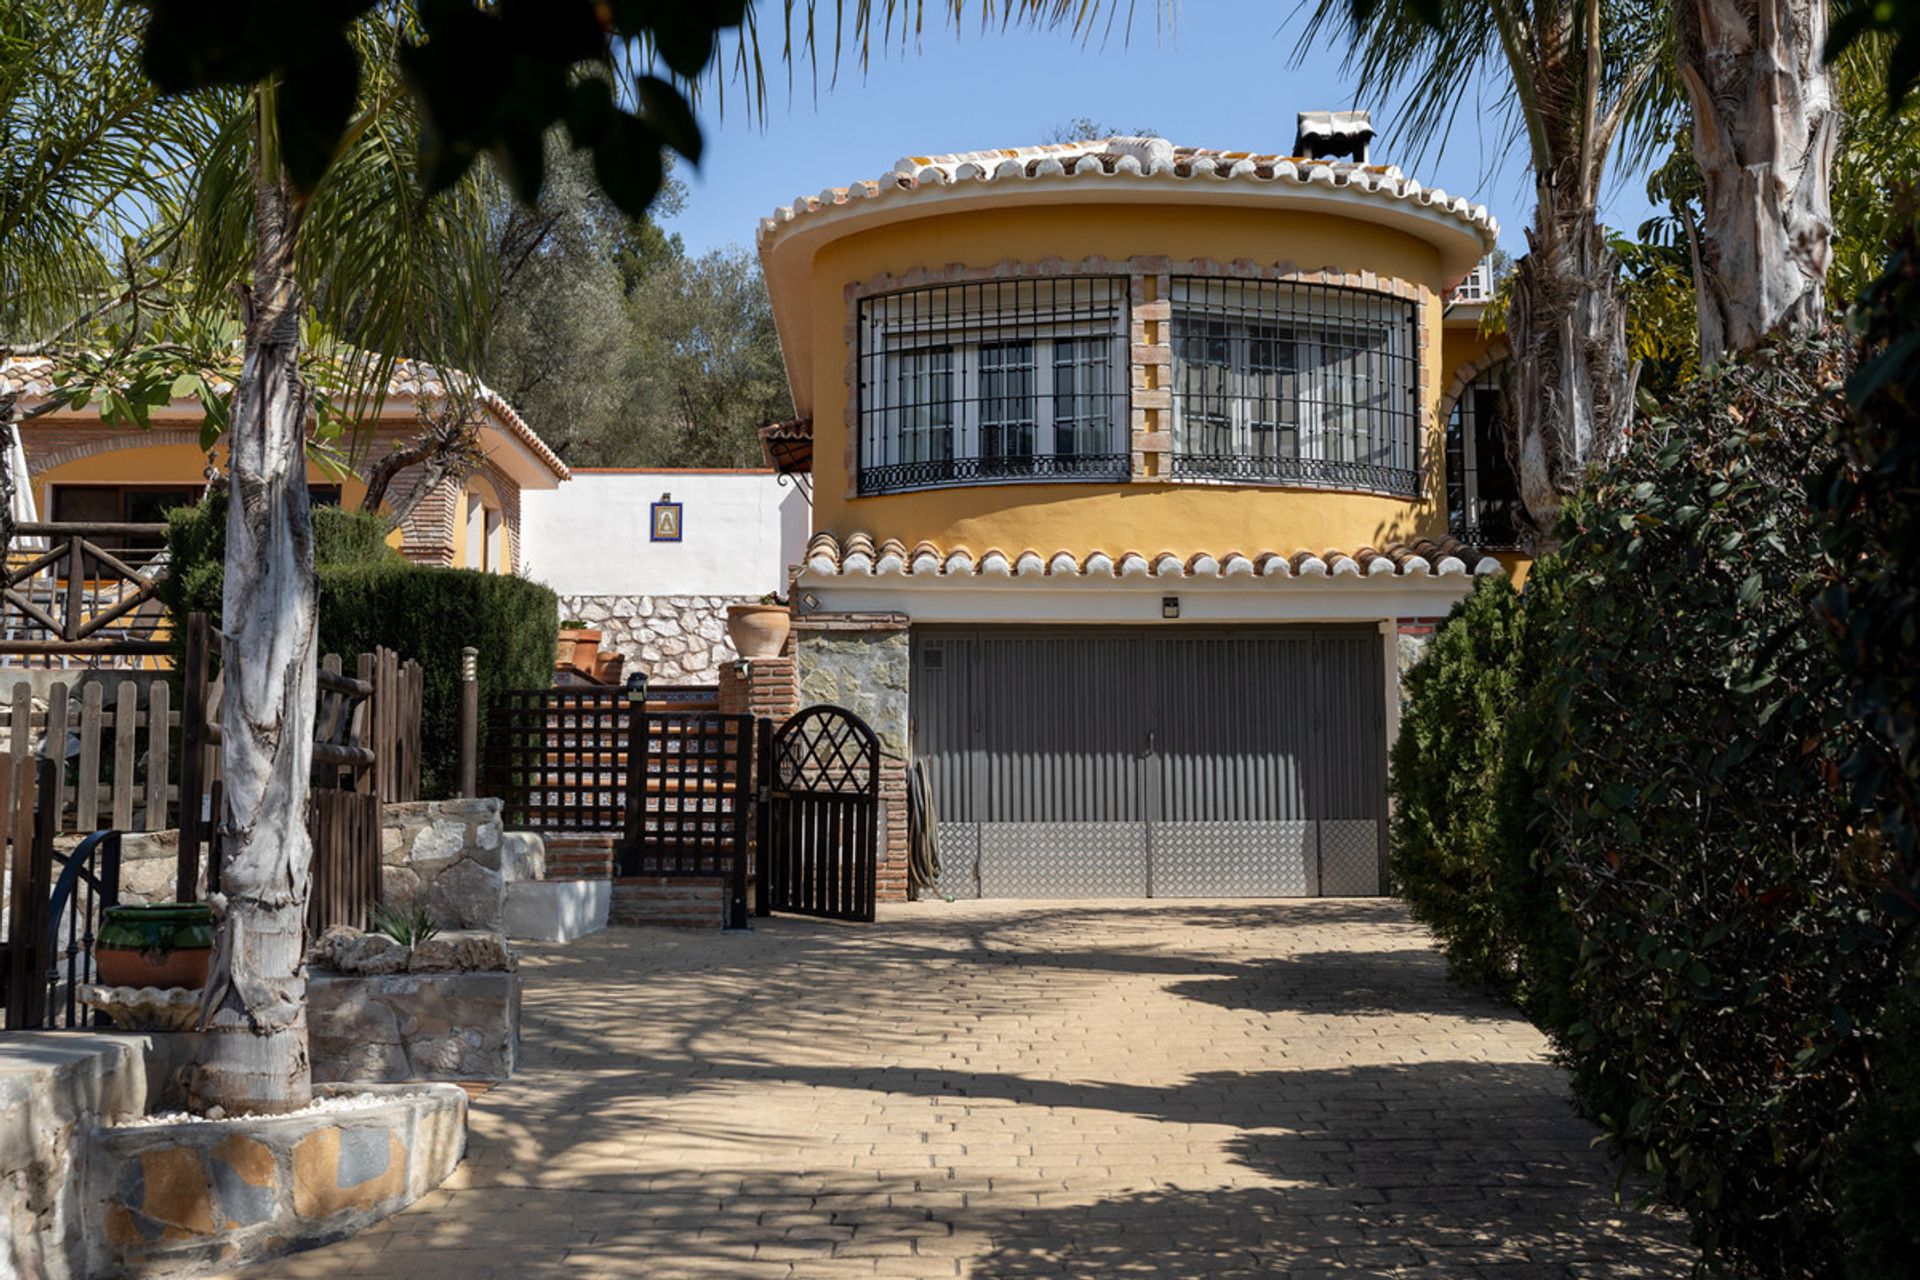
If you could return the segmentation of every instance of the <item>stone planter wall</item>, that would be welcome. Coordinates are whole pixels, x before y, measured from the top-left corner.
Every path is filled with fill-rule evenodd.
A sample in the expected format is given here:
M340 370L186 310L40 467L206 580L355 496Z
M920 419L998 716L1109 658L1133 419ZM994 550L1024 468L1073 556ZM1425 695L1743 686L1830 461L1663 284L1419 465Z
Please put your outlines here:
M715 684L720 668L736 658L726 635L726 607L732 604L758 601L758 596L718 595L569 595L558 599L561 619L579 619L603 631L602 651L617 651L625 657L627 672L644 671L655 684Z
M509 1078L518 1066L521 986L517 972L416 973L349 975L316 969L309 972L308 1010L313 1078L317 1082L396 1082L412 1080L500 1081Z
M9 1033L0 1044L0 1280L85 1280L91 1272L84 1187L92 1154L87 1137L96 1123L116 1123L145 1113L147 1089L142 1037L65 1033Z
M337 1110L316 1109L285 1116L154 1124L98 1129L92 1140L86 1180L93 1276L198 1276L340 1239L399 1210L443 1181L464 1156L467 1094L455 1085L316 1086L316 1094L376 1094L376 1102Z
M502 832L499 799L482 798L389 804L384 806L383 861L383 897L386 904L404 909L422 905L432 919L444 929L478 929L498 931L502 928L505 886L512 881L541 879L543 872L543 846L537 835Z

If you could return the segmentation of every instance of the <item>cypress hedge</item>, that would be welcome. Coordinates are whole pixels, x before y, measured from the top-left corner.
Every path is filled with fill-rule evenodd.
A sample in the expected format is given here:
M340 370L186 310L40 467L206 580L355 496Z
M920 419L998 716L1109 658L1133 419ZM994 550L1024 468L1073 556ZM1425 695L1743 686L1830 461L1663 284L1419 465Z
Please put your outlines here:
M478 649L478 678L483 709L499 689L550 686L557 635L557 598L549 588L523 579L469 570L426 567L410 563L384 542L390 528L383 516L317 507L314 512L314 549L319 592L319 650L349 656L383 645L423 664L422 798L445 798L456 790L459 667L462 646ZM184 645L186 615L203 610L219 625L224 575L226 495L216 495L200 505L173 511L169 521L170 572L159 593L172 616L175 648Z

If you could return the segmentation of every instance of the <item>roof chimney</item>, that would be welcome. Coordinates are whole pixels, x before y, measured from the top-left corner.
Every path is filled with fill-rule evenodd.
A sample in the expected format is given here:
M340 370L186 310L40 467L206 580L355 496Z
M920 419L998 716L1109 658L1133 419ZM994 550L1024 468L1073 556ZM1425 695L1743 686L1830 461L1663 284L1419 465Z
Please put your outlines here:
M1297 117L1297 132L1292 154L1299 157L1324 159L1348 156L1362 164L1370 163L1370 144L1375 134L1368 111L1301 111Z

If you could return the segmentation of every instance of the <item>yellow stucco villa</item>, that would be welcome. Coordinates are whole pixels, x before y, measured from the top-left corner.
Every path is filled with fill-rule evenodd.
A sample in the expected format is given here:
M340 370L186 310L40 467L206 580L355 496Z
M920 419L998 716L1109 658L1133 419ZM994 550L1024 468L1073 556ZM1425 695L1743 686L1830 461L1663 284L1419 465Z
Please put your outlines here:
M1511 485L1497 441L1499 347L1478 331L1497 225L1484 208L1368 162L1194 149L1150 137L903 159L883 177L796 201L761 224L759 242L799 420L764 433L775 465L812 472L813 538L793 577L795 677L802 702L838 702L864 715L879 735L902 795L911 770L922 773L945 894L994 897L1371 894L1384 888L1385 754L1398 720L1397 674L1439 615L1512 558ZM905 888L906 822L892 822L882 892Z
M167 509L197 501L206 489L209 468L226 467L226 442L220 439L211 453L201 447L202 408L196 400L183 398L153 409L151 428L107 426L93 407L41 413L20 424L20 435L37 513L42 520L65 523L150 523L162 520ZM553 489L570 476L566 465L499 395L481 387L479 441L486 463L469 475L448 477L425 492L389 538L393 545L417 563L516 573L520 555L520 496L525 490ZM418 409L446 400L446 388L434 370L405 361L396 368L377 421L366 427L351 450L359 471L339 476L309 461L309 482L315 500L357 508L366 492L365 472L371 461L419 431ZM53 366L48 360L15 358L0 364L0 394L16 395L22 415L42 405L53 391ZM387 488L390 500L409 496L423 473L418 466L402 471Z

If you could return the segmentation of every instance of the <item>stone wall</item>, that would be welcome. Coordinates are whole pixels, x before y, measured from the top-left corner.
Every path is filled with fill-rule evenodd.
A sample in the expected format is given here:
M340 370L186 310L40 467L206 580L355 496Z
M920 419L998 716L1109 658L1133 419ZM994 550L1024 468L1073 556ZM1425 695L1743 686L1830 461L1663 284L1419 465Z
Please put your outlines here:
M317 1097L336 1089L356 1095L351 1103L277 1116L101 1128L93 1134L86 1187L93 1276L203 1276L346 1237L404 1207L446 1179L465 1153L467 1094L454 1084L393 1085L316 1086Z
M520 979L515 972L398 973L379 975L342 974L318 969L311 972L308 988L312 1072L315 1082L397 1082L411 1080L501 1081L511 1077L519 1061Z
M120 1122L144 1114L147 1092L143 1039L139 1036L10 1032L0 1047L0 1280L84 1280L92 1273L84 1190L91 1153L88 1136L96 1124Z
M617 651L625 657L627 672L642 671L656 684L713 684L720 669L736 657L726 637L726 606L755 601L758 596L683 595L675 596L625 595L571 595L558 598L561 620L578 619L603 632L602 651Z
M906 900L909 839L906 806L906 762L909 751L908 693L910 662L908 620L902 615L878 617L813 618L795 621L794 638L795 674L798 708L824 703L845 707L866 721L878 738L882 754L879 782L883 843L876 875L877 896L884 901Z
M908 685L910 665L909 633L904 621L876 623L862 619L856 622L796 621L794 647L799 707L825 703L844 707L864 719L878 736L883 753L903 760L908 755Z
M1403 618L1398 621L1395 651L1400 709L1403 713L1407 705L1407 677L1412 668L1427 655L1438 627L1444 623L1444 618Z
M542 843L536 834L503 832L498 798L393 803L383 806L383 900L398 909L424 907L432 921L444 929L501 930L505 885L512 881L540 879L543 873Z

